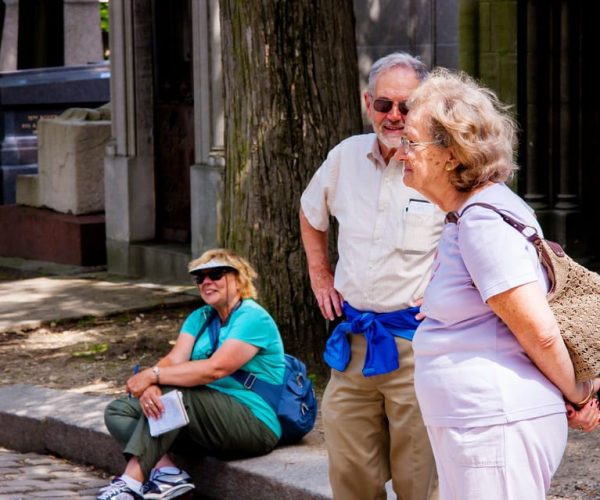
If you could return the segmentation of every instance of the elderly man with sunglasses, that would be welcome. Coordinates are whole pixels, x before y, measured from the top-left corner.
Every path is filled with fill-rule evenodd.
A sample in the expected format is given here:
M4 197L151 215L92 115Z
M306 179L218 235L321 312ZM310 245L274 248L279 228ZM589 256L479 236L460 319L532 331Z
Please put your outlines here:
M385 482L390 478L398 499L427 500L434 492L435 464L413 388L413 358L411 342L417 323L418 305L430 276L434 252L441 232L444 214L421 195L402 183L402 165L393 158L404 137L404 123L407 112L405 101L427 75L427 69L421 61L405 53L393 53L376 61L371 70L364 103L375 133L350 137L335 147L315 174L301 198L300 224L312 288L324 317L329 320L344 316L327 341L324 358L333 371L323 398L322 411L329 461L329 474L335 500L386 499ZM327 236L330 216L335 216L339 225L338 247L339 259L333 273L327 249Z

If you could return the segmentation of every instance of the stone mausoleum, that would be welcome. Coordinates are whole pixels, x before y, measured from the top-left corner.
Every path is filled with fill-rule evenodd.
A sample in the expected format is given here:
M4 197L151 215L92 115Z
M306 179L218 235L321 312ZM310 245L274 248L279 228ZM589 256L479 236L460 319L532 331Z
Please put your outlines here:
M111 137L105 155L106 248L109 271L130 276L185 280L185 262L219 242L220 194L225 165L223 151L224 119L223 115L218 0L110 0ZM594 149L600 116L593 62L598 3L561 0L354 0L358 61L364 90L366 73L372 61L393 50L405 50L421 56L427 64L463 69L496 90L502 100L511 104L521 127L519 161L522 168L513 186L537 212L547 236L565 245L570 254L593 264L600 252L600 235L590 229L600 212L596 193L600 187L600 171ZM67 5L79 3L75 0L60 0L66 21ZM6 0L5 23L10 8L18 0Z
M110 67L103 59L98 0L4 0L0 5L0 19L2 26L0 49L0 224L0 255L82 265L97 265L106 263L103 179L103 160L105 148L111 134L109 113L93 122L72 115L56 120L57 116L72 107L95 108L110 101L109 87Z
M218 0L111 0L111 89L113 142L107 151L105 177L107 254L109 271L126 275L145 276L153 280L168 278L187 280L186 265L190 258L219 243L219 207L223 173L225 168L223 150L224 120L223 115ZM453 67L458 65L458 0L410 2L394 0L354 0L359 63L364 87L366 74L373 60L394 50L405 50L421 55L426 62Z

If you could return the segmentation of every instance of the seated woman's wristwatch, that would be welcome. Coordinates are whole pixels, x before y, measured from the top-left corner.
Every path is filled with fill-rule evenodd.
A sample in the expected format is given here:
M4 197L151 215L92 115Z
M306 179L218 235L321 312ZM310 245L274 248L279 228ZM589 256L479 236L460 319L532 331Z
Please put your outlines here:
M156 384L159 385L160 385L160 368L157 366L152 367L152 369L153 372L156 376Z

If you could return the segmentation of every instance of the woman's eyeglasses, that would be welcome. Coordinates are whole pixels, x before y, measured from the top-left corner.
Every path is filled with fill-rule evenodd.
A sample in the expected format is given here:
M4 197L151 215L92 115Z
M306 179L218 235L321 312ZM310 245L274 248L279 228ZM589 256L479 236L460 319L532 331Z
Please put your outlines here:
M207 276L212 282L217 281L221 279L226 274L233 271L230 269L215 269L193 275L193 279L197 285L201 285L204 281Z
M389 113L392 109L394 105L394 101L386 99L377 99L373 101L373 108L378 112L385 113ZM405 101L401 101L396 103L398 111L403 115L407 115L409 110L408 109Z
M417 147L425 147L429 145L439 145L439 142L435 141L425 142L417 142L409 140L408 138L403 136L400 140L402 148L403 148L405 153L407 154L413 151Z

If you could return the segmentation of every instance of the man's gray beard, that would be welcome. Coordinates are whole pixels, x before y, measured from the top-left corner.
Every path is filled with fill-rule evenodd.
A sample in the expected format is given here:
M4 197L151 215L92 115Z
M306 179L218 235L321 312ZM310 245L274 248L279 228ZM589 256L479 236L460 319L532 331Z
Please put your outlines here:
M402 139L400 137L396 139L384 137L383 134L377 134L379 141L385 145L388 148L396 150L397 149L401 146L401 141Z

